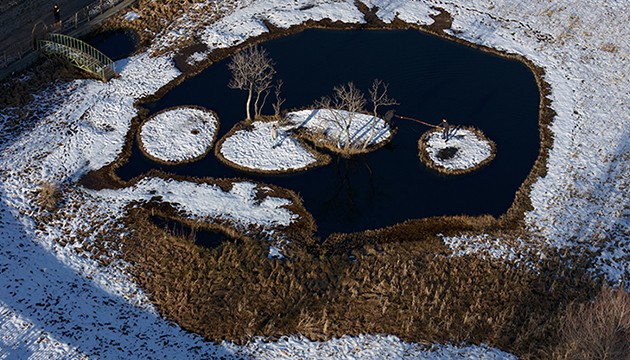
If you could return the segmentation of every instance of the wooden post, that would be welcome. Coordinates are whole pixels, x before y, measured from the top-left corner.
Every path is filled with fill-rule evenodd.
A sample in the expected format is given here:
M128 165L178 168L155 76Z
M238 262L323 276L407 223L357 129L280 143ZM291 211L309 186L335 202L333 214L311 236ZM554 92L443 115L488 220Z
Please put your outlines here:
M75 15L74 24L74 28L77 29L78 25L78 12L76 12Z
M102 16L103 12L103 0L100 0L100 13Z

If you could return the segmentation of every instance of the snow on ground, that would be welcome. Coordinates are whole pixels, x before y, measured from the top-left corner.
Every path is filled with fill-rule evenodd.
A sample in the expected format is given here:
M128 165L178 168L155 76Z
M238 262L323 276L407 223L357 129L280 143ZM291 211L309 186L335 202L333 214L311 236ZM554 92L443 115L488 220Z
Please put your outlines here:
M253 130L244 129L238 130L224 140L220 148L220 152L226 160L239 166L254 171L258 170L267 171L294 171L304 169L315 163L317 159L312 151L290 136L285 129L278 127L277 122L266 122L256 121L252 123Z
M173 163L193 160L205 155L212 145L218 126L218 120L212 112L190 107L181 107L161 112L147 120L142 126L140 133L141 146L148 155L164 162Z
M629 78L630 28L626 25L630 19L625 2L609 1L579 2L565 0L551 3L540 1L511 1L494 5L476 1L461 7L454 4L443 5L454 17L453 27L455 36L492 47L523 55L545 70L545 79L551 86L551 106L557 114L551 126L554 137L554 144L548 159L547 174L534 183L530 196L534 209L525 216L531 231L539 233L550 246L559 247L579 246L602 252L598 259L598 269L615 282L630 276L630 218L628 214L630 173L630 149Z
M90 191L93 195L107 199L107 203L115 209L120 209L128 203L142 200L147 201L157 196L160 197L160 201L169 203L189 217L199 219L217 219L228 220L242 229L252 225L258 225L267 227L284 226L290 225L299 216L283 207L291 204L291 200L277 197L267 197L262 200L255 198L259 188L256 184L247 182L239 182L233 183L232 189L226 192L216 185L184 181L166 180L159 178L147 178L139 181L136 185L118 190L110 190Z
M254 350L252 355L259 359L341 359L407 359L428 360L451 359L506 360L518 359L513 355L485 346L474 346L435 345L428 348L420 345L407 343L394 336L358 335L360 336L345 336L341 338L334 338L326 342L312 342L302 337L282 337L277 342L269 343L256 339L250 343L249 348Z
M531 242L527 242L520 239L497 239L486 234L472 236L466 235L449 237L438 234L449 248L452 252L452 256L462 256L476 254L484 258L495 259L508 262L519 266L523 265L532 268L545 256L539 247L532 246Z
M132 21L141 17L137 12L133 11L129 11L124 15L123 16L124 19L128 21Z
M33 219L43 215L32 199L40 181L55 182L71 187L82 174L111 162L120 152L131 121L137 112L132 104L142 96L154 93L179 74L168 56L152 58L143 53L126 61L120 77L105 85L89 79L60 84L34 96L35 101L21 109L0 109L0 313L0 352L2 357L69 358L84 354L101 358L197 358L248 353L258 358L309 354L323 348L322 356L357 358L357 340L363 353L396 351L407 346L394 337L376 336L365 342L349 337L322 343L300 342L299 337L290 337L285 341L263 344L254 340L246 350L226 343L215 346L162 320L124 271L124 263L117 270L99 266L78 250L75 240L92 233L95 219L106 218L105 228L118 220L125 199L146 198L147 188L120 190L121 201L86 193L77 188L63 201L73 205L73 216L36 228ZM388 22L395 16L410 22L427 24L431 5L443 8L453 16L452 34L466 40L525 56L546 71L545 79L551 86L552 107L557 114L551 127L555 140L548 159L547 175L535 182L531 194L533 209L526 215L529 228L551 247L582 246L599 251L598 268L614 281L630 275L630 215L628 211L628 184L630 177L630 142L628 56L630 49L629 15L622 1L529 0L467 1L442 0L438 1L368 0L367 5L380 7L378 14ZM213 2L214 6L230 13L214 24L206 25L196 34L212 49L232 46L267 31L261 20L265 19L277 26L295 25L310 17L361 23L364 18L351 1L251 0ZM190 33L196 24L176 21L172 32L160 37L158 45L175 44ZM424 355L444 358L463 356L478 358L473 349L445 346ZM21 110L35 124L20 133L8 132ZM245 200L252 190L245 185L240 197ZM166 191L179 186L162 184Z
M207 13L206 17L225 12L227 14L208 25L202 26L201 30L195 28L204 20L190 14L183 15L181 19L175 20L166 32L157 37L154 47L163 48L168 48L179 44L192 37L199 39L208 46L209 51L222 48L226 48L241 44L249 38L269 32L263 21L268 21L273 25L280 28L287 28L294 25L298 25L308 20L320 20L327 19L352 23L364 23L363 15L350 0L326 0L322 1L302 0L277 0L267 1L245 0L229 0L223 1L211 2L212 8L207 10L205 6L200 6L198 10Z
M426 145L426 151L431 161L438 166L450 170L465 170L473 168L492 156L492 147L488 141L479 137L475 132L468 129L454 129L450 131L448 139L444 139L441 130L431 131L425 135L429 139L422 139ZM449 148L453 148L457 150L452 157L442 159L437 155Z
M391 132L389 126L383 119L375 118L371 115L359 113L351 113L344 110L322 109L311 109L287 113L285 120L290 123L298 129L302 128L312 133L324 135L325 139L322 138L321 141L328 141L337 144L340 148L344 147L347 140L345 127L350 123L348 130L350 135L350 144L353 146L360 146L369 141L369 145L375 145L388 140L391 136Z
M433 23L433 19L428 15L436 15L440 12L431 8L434 6L440 6L429 2L403 0L390 0L386 1L378 0L367 0L362 2L366 4L370 8L377 7L378 9L376 13L377 16L384 21L390 23L396 18L412 24L427 25Z

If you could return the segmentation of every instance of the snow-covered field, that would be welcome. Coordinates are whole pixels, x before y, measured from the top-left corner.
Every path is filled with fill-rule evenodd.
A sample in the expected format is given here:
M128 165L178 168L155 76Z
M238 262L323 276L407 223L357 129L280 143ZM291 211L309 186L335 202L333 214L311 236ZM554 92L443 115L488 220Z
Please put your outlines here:
M212 146L218 127L218 120L212 112L192 107L181 107L161 112L147 120L142 126L139 134L140 146L149 156L164 162L173 163L191 161L200 157L207 153Z
M492 146L488 141L479 137L475 132L468 129L455 129L449 132L449 139L444 139L442 135L442 130L429 131L426 135L427 139L421 139L425 144L425 150L433 165L451 171L463 171L474 168L492 156ZM439 153L449 148L454 149L455 153L450 157L440 158Z
M35 95L34 101L22 109L0 108L0 358L197 358L235 355L268 358L284 357L409 358L507 358L507 354L481 347L439 347L437 352L424 352L421 347L387 336L348 337L318 344L295 336L271 344L254 340L244 349L228 343L214 345L161 319L140 289L130 279L123 262L103 267L84 254L80 244L108 227L115 226L128 203L154 195L178 202L184 212L202 211L195 195L207 191L221 201L233 201L234 207L224 210L247 223L271 219L290 222L291 216L282 205L286 199L269 199L269 204L250 202L252 189L246 182L227 193L202 185L148 179L131 189L93 193L76 186L76 181L87 172L112 162L121 152L132 118L138 113L133 104L137 99L155 92L179 75L169 54L154 58L142 53L118 64L122 76L105 84L88 79L54 86ZM390 22L395 16L410 23L430 24L431 5L443 8L453 16L452 34L463 39L527 57L546 72L545 79L551 86L551 106L557 114L551 126L555 141L549 155L547 174L534 183L531 193L533 210L525 215L529 229L543 245L558 247L586 247L599 253L595 271L605 273L613 283L630 275L630 222L628 184L630 177L629 65L630 41L629 15L625 1L543 0L448 1L366 0L367 6L379 6L378 17ZM190 23L176 21L157 39L156 46L174 43L194 33L212 49L231 47L266 31L262 19L282 28L323 17L351 23L362 23L363 17L350 0L316 2L301 0L246 0L237 2L227 16L198 30ZM60 217L44 223L35 222L46 213L35 204L35 192L42 182L59 184L65 191ZM494 257L514 256L514 246L483 235L464 241L445 241L457 245L457 252L490 251ZM25 115L35 124L21 132L9 131L10 122ZM504 253L486 245L494 242L506 248ZM165 182L155 189L150 182ZM518 246L538 246L520 242ZM262 217L248 218L256 212Z

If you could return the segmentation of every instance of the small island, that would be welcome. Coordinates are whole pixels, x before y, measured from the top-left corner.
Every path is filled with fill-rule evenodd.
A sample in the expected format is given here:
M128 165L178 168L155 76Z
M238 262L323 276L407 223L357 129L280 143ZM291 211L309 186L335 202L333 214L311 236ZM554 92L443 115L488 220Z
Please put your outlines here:
M391 139L393 132L388 123L384 120L371 114L331 108L316 108L287 113L285 118L286 122L292 125L300 136L310 141L316 146L344 156L348 156L370 152L384 145Z
M428 167L441 173L449 175L458 175L472 172L486 165L492 161L496 153L496 147L495 143L487 138L481 130L471 127L459 127L449 131L445 139L443 132L440 128L431 129L423 134L418 142L420 160Z
M226 164L237 169L254 173L275 174L304 171L311 168L327 164L331 161L329 156L317 152L306 145L301 141L291 136L293 126L285 126L281 127L277 121L255 121L250 124L243 122L236 125L226 136L221 139L215 149L215 156Z
M206 155L211 148L215 138L219 123L218 116L210 110L196 106L186 106L166 109L152 116L143 123L138 134L138 141L140 149L146 156L155 161L166 164L180 164L194 161Z

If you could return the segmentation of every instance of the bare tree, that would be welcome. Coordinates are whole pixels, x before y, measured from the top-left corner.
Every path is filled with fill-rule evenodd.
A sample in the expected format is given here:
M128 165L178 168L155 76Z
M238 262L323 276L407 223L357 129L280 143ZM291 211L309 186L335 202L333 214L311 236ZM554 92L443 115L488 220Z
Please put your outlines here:
M261 109L264 105L272 83L273 76L276 72L274 68L274 63L269 57L265 49L255 46L236 53L229 64L228 67L232 73L232 78L228 85L231 88L249 91L246 103L246 112L248 121L252 120L251 112L252 102L252 97L256 92L256 98L253 105L255 116L260 116ZM258 104L262 95L262 102Z
M274 116L277 120L277 121L281 122L282 119L281 114L282 106L286 100L286 99L282 98L281 95L281 89L283 84L283 80L278 80L274 88L275 102L272 106L273 106L274 111Z
M373 117L370 126L370 134L368 138L363 145L363 149L367 148L367 147L372 140L376 133L375 129L378 117L378 108L382 106L387 106L400 105L395 99L389 97L388 93L388 84L379 79L375 79L369 91L370 97L370 101L372 104L373 113Z
M364 95L351 81L346 84L333 87L333 98L323 97L318 103L319 107L330 109L331 115L330 120L338 126L340 130L340 134L338 140L338 146L342 147L341 134L346 135L343 144L343 150L347 152L352 144L352 136L350 132L351 126L356 113L363 111L366 103ZM334 110L344 110L345 114L340 112Z

